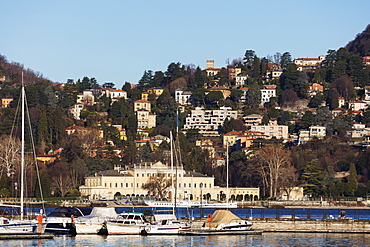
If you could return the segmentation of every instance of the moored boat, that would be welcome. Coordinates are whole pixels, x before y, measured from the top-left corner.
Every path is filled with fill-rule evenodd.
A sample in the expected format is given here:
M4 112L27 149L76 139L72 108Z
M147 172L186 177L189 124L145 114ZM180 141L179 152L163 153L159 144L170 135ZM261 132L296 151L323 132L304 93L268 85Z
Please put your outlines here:
M90 215L79 217L75 220L75 226L77 235L78 234L98 234L98 233L102 227L104 222L110 219L115 219L117 216L117 214L114 207L94 207Z
M189 223L182 222L178 220L177 219L175 215L171 214L157 214L152 216L154 216L154 222L147 226L145 228L141 233L141 234L146 235L162 235L175 234L179 234L180 229L181 230L185 230L190 229L191 224Z
M231 230L232 231L247 231L251 230L253 223L250 221L244 220L240 218L228 210L217 210L212 214L214 215L209 215L208 219L207 220L203 225L201 229L202 230L208 230L227 231Z
M45 231L45 232L50 233L57 234L61 234L76 235L76 231L75 224L74 220L79 217L84 216L83 212L78 208L76 207L59 207L49 214L47 216L45 219L46 224Z
M114 235L137 235L141 233L141 231L145 229L145 227L149 225L149 223L145 217L143 213L129 212L127 213L123 213L119 214L116 218L106 220L103 224L103 226L99 234Z

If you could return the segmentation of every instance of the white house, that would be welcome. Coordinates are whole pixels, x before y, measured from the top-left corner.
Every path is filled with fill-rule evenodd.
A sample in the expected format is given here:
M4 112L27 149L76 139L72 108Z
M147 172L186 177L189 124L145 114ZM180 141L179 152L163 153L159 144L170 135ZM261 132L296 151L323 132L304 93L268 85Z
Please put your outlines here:
M176 103L180 104L181 105L191 105L191 99L192 93L188 91L176 90L175 93L175 99Z
M262 105L267 102L269 102L271 97L276 97L276 85L264 85L262 89L261 90L261 103Z
M353 111L363 111L366 107L366 102L365 102L361 100L356 100L354 101L349 101L348 104L348 108L352 110Z
M70 109L68 110L70 114L74 119L79 120L80 118L80 114L84 107L84 104L78 103L76 105L75 103L72 107L68 108Z

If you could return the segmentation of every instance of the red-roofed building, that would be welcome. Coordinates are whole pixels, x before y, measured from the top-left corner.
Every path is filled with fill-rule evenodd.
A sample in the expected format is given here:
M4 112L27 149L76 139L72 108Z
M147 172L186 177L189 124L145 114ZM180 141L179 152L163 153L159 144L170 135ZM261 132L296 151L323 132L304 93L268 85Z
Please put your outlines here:
M320 68L323 60L325 60L325 56L321 56L317 58L298 58L293 61L296 65L298 70L301 71L314 71Z
M134 110L135 112L139 110L143 110L142 109L146 110L150 112L151 110L151 102L147 100L136 100L138 101L134 101Z
M230 132L229 132L225 134L224 133L223 140L223 146L226 147L228 143L229 146L233 146L236 142L242 135L242 133L237 131L232 131Z
M317 83L314 83L310 85L309 88L309 95L311 96L315 96L316 94L324 92L324 88L321 84Z
M238 90L241 90L243 93L240 99L241 101L245 103L246 101L249 88L245 87L241 87L243 88L239 88Z
M357 100L353 101L349 101L348 104L348 108L353 111L361 111L359 110L363 111L366 107L366 102L365 102L361 100Z

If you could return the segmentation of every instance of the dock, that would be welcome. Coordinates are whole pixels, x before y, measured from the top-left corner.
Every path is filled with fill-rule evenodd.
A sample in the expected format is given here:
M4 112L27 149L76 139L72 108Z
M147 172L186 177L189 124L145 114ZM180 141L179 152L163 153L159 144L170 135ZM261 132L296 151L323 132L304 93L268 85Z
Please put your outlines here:
M43 233L8 233L4 234L0 234L0 240L16 240L33 239L53 239L54 237L54 235L53 234Z
M259 231L249 230L245 231L227 230L181 230L183 231L179 231L179 235L261 235L263 231Z

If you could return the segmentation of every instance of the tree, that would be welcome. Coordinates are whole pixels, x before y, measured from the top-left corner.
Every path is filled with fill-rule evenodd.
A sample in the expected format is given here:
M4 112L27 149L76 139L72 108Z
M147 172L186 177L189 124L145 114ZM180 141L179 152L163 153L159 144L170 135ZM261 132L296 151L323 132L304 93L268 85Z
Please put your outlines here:
M192 96L195 106L200 106L205 105L205 101L206 95L207 90L204 88L196 88L192 94Z
M172 63L168 65L167 70L165 73L165 80L162 84L161 86L165 87L166 86L171 82L175 80L184 76L184 70L185 70L184 66L182 66L180 62L176 62L178 63Z
M330 88L327 98L326 102L329 107L330 111L331 110L335 109L339 107L339 94L336 88Z
M281 53L280 52L276 52L273 57L274 57L274 63L276 64L280 64L281 62Z
M321 169L318 165L318 160L314 159L306 165L302 174L301 175L301 182L304 183L304 193L308 195L317 196L321 194L320 188L321 188L323 180L323 173Z
M198 65L194 74L194 87L190 87L194 89L202 88L207 84L208 80L206 72L201 70Z
M185 90L187 88L187 84L186 80L182 77L180 78L179 78L173 81L169 84L169 92L173 95L174 95L176 90Z
M206 96L206 100L207 104L212 105L216 105L217 107L219 103L223 98L224 100L224 96L222 92L220 91L213 91L209 92Z
M246 100L246 104L253 107L258 106L261 104L261 91L257 83L253 83L253 84L249 86L249 88Z
M157 196L161 199L168 195L168 189L172 184L171 180L166 177L166 174L162 173L157 173L155 174L149 178L148 182L143 185L142 188L143 189L148 190L148 194L153 194L151 195Z
M240 99L243 95L243 91L235 89L233 89L230 94L230 98L233 102L237 103L241 100Z
M282 106L286 106L291 107L295 105L296 101L298 101L298 98L297 93L292 90L284 90L282 95L281 98L281 102Z
M151 87L152 82L153 78L153 75L151 70L145 71L147 70L145 70L143 75L141 79L139 80L138 85L139 87L143 89L147 89L147 88Z
M294 188L295 187L297 186L298 182L298 176L296 168L292 165L288 165L290 166L283 167L281 171L281 175L279 178L279 184L281 189L286 192L288 201L290 199L290 195Z
M260 69L261 64L261 60L256 56L254 56L253 61L252 67L253 71L253 78L257 79L260 78L261 74L261 67Z
M255 51L251 50L246 50L244 57L244 64L250 67L251 65L252 67L253 60L255 57Z
M280 63L282 68L287 68L288 64L292 63L292 61L291 54L288 52L284 52L280 59Z
M101 86L104 88L114 88L115 86L116 85L112 82L106 82Z
M68 169L68 165L65 163L61 162L57 162L52 165L52 166L48 167L48 172L52 187L58 196L62 197L66 197L64 196L73 188L73 184Z
M265 177L263 179L266 181L269 192L269 198L276 198L279 185L279 179L282 174L283 167L290 167L291 163L290 151L283 149L281 145L270 145L260 149L257 154L257 158L260 174L264 174Z
M334 81L331 85L332 87L336 89L341 96L345 98L346 102L354 97L354 85L352 80L349 76L345 75L343 75Z
M316 114L314 117L314 123L317 125L323 125L328 126L332 121L332 115L328 108L326 107L321 107L317 109Z
M357 174L356 167L354 163L351 163L350 166L350 171L349 169L350 174L348 178L348 184L347 188L350 195L355 195L353 194L357 191L358 187Z
M20 164L21 156L20 158L21 144L19 140L15 140L7 136L3 135L0 138L0 167L2 171L5 171L7 177L11 177L14 174L16 167L17 164Z
M316 108L320 106L321 106L321 105L325 100L325 96L321 93L319 93L317 94L311 98L310 103L309 101L308 107L312 108Z

